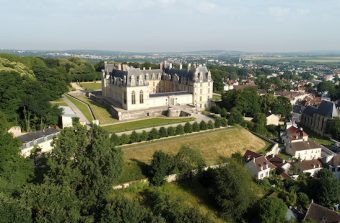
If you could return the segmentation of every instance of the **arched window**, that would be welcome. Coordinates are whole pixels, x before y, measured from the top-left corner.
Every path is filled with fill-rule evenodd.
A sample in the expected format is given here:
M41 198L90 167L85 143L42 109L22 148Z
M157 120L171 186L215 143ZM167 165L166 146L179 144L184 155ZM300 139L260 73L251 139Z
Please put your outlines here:
M132 104L136 104L135 92L133 91L132 90L131 97L131 102Z
M144 102L144 97L143 92L141 89L139 98L140 100L140 104L143 104Z

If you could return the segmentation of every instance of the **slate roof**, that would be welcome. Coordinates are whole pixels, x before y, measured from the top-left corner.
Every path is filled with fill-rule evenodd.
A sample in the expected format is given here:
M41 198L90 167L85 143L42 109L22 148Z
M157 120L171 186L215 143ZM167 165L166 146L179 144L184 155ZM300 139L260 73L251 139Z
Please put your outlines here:
M180 70L178 69L172 69L168 68L164 69L164 71L166 74L174 75L176 74L180 77L185 78L183 79L193 80L194 76L194 71L192 70L188 70L184 69ZM208 72L207 70L206 72Z
M313 106L307 106L305 110L304 109L303 114L310 116L314 116L312 115L317 112L317 108Z
M294 151L299 151L313 149L321 148L319 144L318 144L313 141L308 140L308 141L297 142L293 142L292 141L291 146Z
M338 111L334 103L330 101L322 101L318 108L318 113L323 116L331 118L339 116Z
M340 221L340 214L325 207L312 202L309 207L307 211L306 215L304 219L308 219L313 220L318 223L339 223Z
M314 113L317 113L321 115L329 118L338 117L339 115L339 113L336 107L335 103L334 103L330 101L323 100L317 108L313 106L307 106L303 113L304 114L309 116L313 116Z
M40 131L28 133L24 135L18 137L19 140L23 143L25 143L33 141L50 135L55 134L59 132L59 130L54 128L48 128Z

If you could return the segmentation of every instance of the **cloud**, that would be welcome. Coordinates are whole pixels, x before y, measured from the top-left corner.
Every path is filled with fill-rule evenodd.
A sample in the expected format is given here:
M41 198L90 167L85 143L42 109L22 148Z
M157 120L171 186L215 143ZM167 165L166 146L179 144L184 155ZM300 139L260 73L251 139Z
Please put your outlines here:
M278 17L285 17L290 15L291 11L291 9L290 8L280 7L270 7L268 10L268 11L271 16Z

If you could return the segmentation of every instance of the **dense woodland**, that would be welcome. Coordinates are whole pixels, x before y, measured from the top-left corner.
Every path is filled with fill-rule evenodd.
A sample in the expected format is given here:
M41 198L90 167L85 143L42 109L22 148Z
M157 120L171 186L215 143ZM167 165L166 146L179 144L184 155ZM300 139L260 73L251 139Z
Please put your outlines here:
M89 63L80 59L74 58L47 59L35 57L20 57L13 55L0 55L0 111L12 125L20 125L27 131L41 129L47 126L58 124L58 117L61 111L49 102L60 98L62 94L69 90L69 83L72 81L92 81L100 78L100 73L96 72L95 67Z

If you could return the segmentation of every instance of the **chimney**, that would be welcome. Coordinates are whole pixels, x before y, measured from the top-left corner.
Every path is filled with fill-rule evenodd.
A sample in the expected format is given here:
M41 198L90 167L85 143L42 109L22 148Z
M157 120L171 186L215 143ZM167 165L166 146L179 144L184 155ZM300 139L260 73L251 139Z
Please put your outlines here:
M182 63L180 63L179 68L181 71L183 68L183 67Z
M191 70L191 63L189 63L187 69L190 70Z
M149 70L151 70L151 67L149 67Z
M117 70L122 70L121 65L119 62L117 65Z
M161 62L160 65L160 70L163 70L163 62Z
M171 62L169 65L169 69L172 69L173 68L173 64Z
M146 70L144 66L143 69L144 70Z

